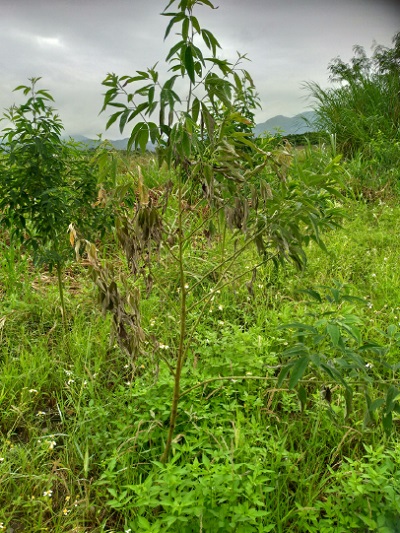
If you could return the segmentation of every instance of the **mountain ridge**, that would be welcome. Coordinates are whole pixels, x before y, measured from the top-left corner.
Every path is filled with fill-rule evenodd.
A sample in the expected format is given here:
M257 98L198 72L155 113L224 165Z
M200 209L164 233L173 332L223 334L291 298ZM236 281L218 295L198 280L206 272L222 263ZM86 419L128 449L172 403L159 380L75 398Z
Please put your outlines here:
M255 135L259 136L266 132L273 135L277 134L277 133L285 135L296 134L302 134L308 132L315 131L315 127L313 127L316 121L316 115L314 111L306 111L292 117L288 117L283 115L277 115L260 124L256 124L254 131Z
M316 114L312 111L306 111L292 117L288 117L283 115L277 115L262 123L256 124L254 131L255 136L259 136L264 134L275 135L279 134L283 135L298 134L314 131L313 125L316 119ZM98 139L91 139L85 136L79 134L75 134L68 137L87 146L89 149L97 147L102 141ZM107 139L110 144L117 150L126 150L129 138L115 140ZM154 145L147 143L147 150L154 151Z

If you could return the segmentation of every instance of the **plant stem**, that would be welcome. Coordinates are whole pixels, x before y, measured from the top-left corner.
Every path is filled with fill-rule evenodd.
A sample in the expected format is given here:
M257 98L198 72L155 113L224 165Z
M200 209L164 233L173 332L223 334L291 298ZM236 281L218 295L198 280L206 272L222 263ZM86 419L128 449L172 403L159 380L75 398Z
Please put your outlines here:
M61 306L62 319L65 332L66 336L68 333L68 327L66 313L66 309L65 305L63 288L62 277L62 268L60 263L58 261L57 266L57 270L58 286L60 298Z
M181 373L184 361L185 349L186 325L186 295L185 278L183 254L184 250L183 225L182 192L182 177L179 173L178 198L178 204L179 208L178 219L178 240L179 252L178 257L180 284L180 321L179 342L174 381L174 386L171 410L169 428L167 439L164 451L161 458L161 463L166 463L169 457L178 413L178 407L180 396L180 385Z

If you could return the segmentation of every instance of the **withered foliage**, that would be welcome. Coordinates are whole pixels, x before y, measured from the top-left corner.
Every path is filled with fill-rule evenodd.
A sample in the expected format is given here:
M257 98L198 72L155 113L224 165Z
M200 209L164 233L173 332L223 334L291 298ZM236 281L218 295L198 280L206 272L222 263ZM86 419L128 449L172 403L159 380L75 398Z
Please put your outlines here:
M128 264L133 275L136 276L148 266L150 265L153 256L158 256L163 235L163 226L162 219L158 207L152 205L151 200L147 205L136 204L134 217L130 219L126 217L122 219L118 219L116 228L117 232L117 236L123 248Z
M99 290L99 299L103 313L111 312L113 317L113 321L115 336L120 349L128 355L134 362L142 350L142 345L145 339L144 331L141 326L140 303L140 288L134 287L122 294L118 288L117 284L113 278L113 273L106 267L101 264L97 257L96 247L88 242L86 248L87 255L91 268L91 272L95 283Z
M75 248L77 258L80 258L80 251L84 249L94 282L99 290L99 299L103 314L110 312L113 318L114 333L113 336L116 340L121 350L126 353L133 364L141 352L145 337L144 332L141 326L140 303L141 296L139 288L132 287L123 294L119 289L114 277L113 270L104 265L99 261L95 245L83 239L79 239L75 228L71 224L69 228L70 236L70 242Z

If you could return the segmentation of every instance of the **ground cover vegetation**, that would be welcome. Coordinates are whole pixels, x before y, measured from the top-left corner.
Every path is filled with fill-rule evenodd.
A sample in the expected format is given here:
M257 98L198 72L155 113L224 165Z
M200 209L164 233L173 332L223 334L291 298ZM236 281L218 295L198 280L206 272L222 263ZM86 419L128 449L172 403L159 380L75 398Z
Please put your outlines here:
M52 95L39 87L39 78L20 88L28 102L7 112L0 161L1 242L0 267L1 410L0 431L0 529L8 531L100 532L167 531L175 532L398 531L400 520L400 456L398 443L400 322L398 164L400 148L397 115L389 115L390 128L364 131L363 142L340 133L345 120L371 121L380 111L360 116L354 101L346 100L346 115L325 123L318 146L307 144L300 151L279 138L252 138L254 111L259 102L250 74L243 69L244 55L234 65L220 58L218 40L196 19L197 6L214 7L208 0L171 1L163 14L168 18L166 38L178 33L166 60L172 76L163 81L156 66L129 76L108 75L105 80L104 111L113 110L107 125L118 122L122 133L132 123L130 147L144 150L149 139L157 146L156 154L119 154L104 147L89 153L61 139L62 123L51 107ZM392 49L377 48L371 61L358 50L350 68L358 91L384 88L375 102L380 106L398 90L394 80L399 56L397 36ZM334 116L335 96L342 98L352 85L348 83L323 92L314 87L321 119ZM347 72L344 63L335 61L336 74ZM377 67L366 76L365 64Z

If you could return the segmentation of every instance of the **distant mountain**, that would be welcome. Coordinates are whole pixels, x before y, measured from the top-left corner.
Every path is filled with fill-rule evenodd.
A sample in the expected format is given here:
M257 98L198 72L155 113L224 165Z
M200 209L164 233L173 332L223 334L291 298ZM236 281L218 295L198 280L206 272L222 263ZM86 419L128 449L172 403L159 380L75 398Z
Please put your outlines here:
M307 133L305 132L315 131L315 127L313 127L313 123L315 123L316 117L315 113L312 111L307 111L292 117L288 117L281 115L274 116L263 123L255 125L254 132L256 136L261 136L265 131L273 135L280 133L286 135Z
M316 119L316 114L312 111L307 111L292 117L288 117L281 115L274 116L263 123L256 125L254 129L254 135L259 136L266 132L272 135L279 133L284 135L295 134L300 134L316 130L312 125ZM101 141L88 138L84 136L77 134L70 137L90 149L95 148L99 145ZM128 138L116 140L107 140L116 150L127 150ZM147 150L154 151L154 145L151 143L147 143Z
M104 138L101 142L98 138L96 140L77 134L70 136L73 140L86 146L86 148L91 149L98 147L102 142L106 141ZM109 143L117 150L126 150L128 144L129 138L122 139L116 140L111 140L107 139L108 144ZM146 148L149 151L154 151L154 145L149 142Z
M77 135L72 135L67 137L67 141L69 139L75 140L73 141L80 143L86 147L84 148L92 149L97 147L102 142L97 139L96 140L88 138L82 135L76 134Z

